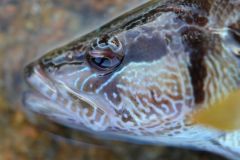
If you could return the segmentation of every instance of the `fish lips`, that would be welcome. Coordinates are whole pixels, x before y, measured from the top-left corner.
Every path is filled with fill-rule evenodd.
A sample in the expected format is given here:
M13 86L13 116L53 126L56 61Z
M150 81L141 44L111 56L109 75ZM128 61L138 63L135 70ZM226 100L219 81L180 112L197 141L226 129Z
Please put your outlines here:
M37 63L31 63L24 69L25 79L28 85L34 90L47 99L51 100L55 100L57 95L57 88L53 82L50 79L47 73L46 73L41 65Z
M24 73L25 79L30 89L24 93L23 98L23 103L26 109L35 112L33 113L38 113L42 115L47 115L47 116L57 111L59 112L58 110L54 110L54 108L59 108L57 103L53 103L57 100L58 94L57 89L55 85L48 77L44 70L38 63L34 62L25 67ZM56 107L51 107L54 106Z

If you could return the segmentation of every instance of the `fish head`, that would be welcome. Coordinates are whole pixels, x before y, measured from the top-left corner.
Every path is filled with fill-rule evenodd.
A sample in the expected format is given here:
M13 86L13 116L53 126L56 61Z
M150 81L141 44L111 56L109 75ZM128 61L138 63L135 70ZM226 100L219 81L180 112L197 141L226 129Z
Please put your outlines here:
M175 123L177 119L191 110L192 100L192 92L187 71L183 62L178 60L178 57L173 56L168 48L169 42L169 27L163 24L162 33L158 32L156 22L150 25L136 27L136 28L114 33L105 32L104 29L86 35L64 46L49 52L45 55L29 65L25 69L26 82L36 90L26 94L24 100L25 106L36 112L56 121L75 128L114 133L139 135L140 134L160 134L156 131L168 130L169 123L173 123L176 128L181 124ZM170 45L180 51L182 48L175 47L179 38L175 38ZM165 20L166 24L172 22ZM163 18L167 19L169 14ZM187 77L182 78L182 74Z
M27 107L36 112L42 115L44 115L56 121L82 129L85 127L94 130L105 130L110 124L110 116L117 116L113 106L106 100L104 95L108 92L111 93L111 87L103 93L99 88L110 79L111 75L117 70L122 63L124 56L122 45L116 37L112 37L102 36L102 38L94 38L90 40L79 40L68 45L49 52L42 57L25 67L25 77L28 84L34 88L34 92L28 92L24 97L24 102Z

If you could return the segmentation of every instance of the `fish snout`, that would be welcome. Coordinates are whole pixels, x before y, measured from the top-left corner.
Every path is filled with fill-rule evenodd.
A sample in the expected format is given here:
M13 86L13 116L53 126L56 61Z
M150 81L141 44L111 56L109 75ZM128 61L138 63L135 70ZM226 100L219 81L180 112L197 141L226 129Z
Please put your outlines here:
M36 91L40 93L42 95L47 98L49 98L56 94L57 90L54 84L50 79L48 75L45 71L43 66L37 61L35 62L33 62L26 66L24 70L24 76L26 81L28 85Z
M25 65L24 72L24 77L26 80L27 82L29 77L30 78L34 73L34 69L36 65L37 66L36 62L33 62L31 63L26 66Z

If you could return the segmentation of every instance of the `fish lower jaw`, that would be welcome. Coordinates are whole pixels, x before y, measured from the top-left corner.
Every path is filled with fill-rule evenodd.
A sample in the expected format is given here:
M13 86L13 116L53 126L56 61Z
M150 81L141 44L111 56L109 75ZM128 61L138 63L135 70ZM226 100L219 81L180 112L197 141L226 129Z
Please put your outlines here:
M23 102L27 109L33 112L46 117L46 118L69 127L81 130L88 130L98 132L106 130L110 125L110 121L109 114L114 115L115 111L105 105L104 101L99 96L91 94L84 93L80 93L59 82L52 80L48 79L42 74L37 74L40 73L36 70L34 75L28 78L28 84L34 89L26 92L23 98Z

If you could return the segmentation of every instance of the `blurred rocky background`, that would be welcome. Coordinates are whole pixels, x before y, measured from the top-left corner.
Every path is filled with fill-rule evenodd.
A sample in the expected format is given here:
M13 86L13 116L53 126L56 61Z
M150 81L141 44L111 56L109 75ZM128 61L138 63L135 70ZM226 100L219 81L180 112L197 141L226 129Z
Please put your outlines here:
M205 152L196 152L183 149L129 144L118 142L98 144L94 141L88 140L88 142L74 142L74 135L78 133L72 133L68 130L60 130L59 133L67 133L73 140L71 141L62 140L46 132L44 128L40 128L30 122L23 110L21 102L21 96L25 87L22 76L22 69L26 63L47 51L95 28L96 28L125 11L147 0L80 0L76 1L62 0L1 0L0 3L0 160L91 160L174 160L178 159L183 160L223 160L224 158Z

